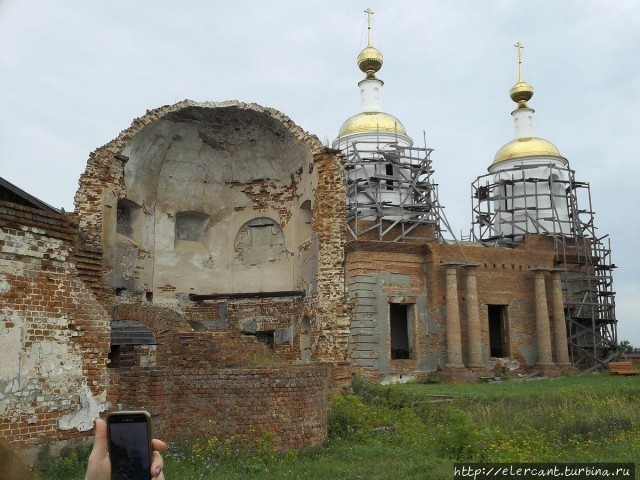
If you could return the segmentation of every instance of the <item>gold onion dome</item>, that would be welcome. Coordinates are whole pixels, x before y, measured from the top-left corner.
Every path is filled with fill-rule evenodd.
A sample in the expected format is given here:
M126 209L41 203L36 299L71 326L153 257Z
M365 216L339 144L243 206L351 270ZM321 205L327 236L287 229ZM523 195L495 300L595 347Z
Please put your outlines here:
M392 133L407 136L406 130L401 122L395 116L381 112L362 112L351 117L344 122L338 134L338 137L343 137L354 134L363 133L374 133L379 132Z
M527 106L526 102L532 98L534 91L533 87L529 84L524 81L525 80L520 79L511 89L509 94L511 99L518 104L518 108L526 108Z
M527 157L546 156L558 157L563 158L556 146L552 143L544 139L536 137L525 137L516 139L506 144L497 151L493 163L494 165L501 162L509 160Z
M381 69L383 62L383 57L380 51L372 46L366 46L360 53L357 58L357 65L362 72L366 73L368 77L372 77Z
M510 160L532 157L553 157L563 159L557 147L552 143L542 138L530 136L521 136L521 137L507 143L499 149L494 158L493 165ZM519 42L514 45L517 49L518 53L518 71L519 77L518 81L511 89L509 93L511 99L518 104L517 109L511 114L516 117L523 113L519 109L529 108L526 102L532 98L533 94L533 87L523 80L522 71L522 51L523 46Z

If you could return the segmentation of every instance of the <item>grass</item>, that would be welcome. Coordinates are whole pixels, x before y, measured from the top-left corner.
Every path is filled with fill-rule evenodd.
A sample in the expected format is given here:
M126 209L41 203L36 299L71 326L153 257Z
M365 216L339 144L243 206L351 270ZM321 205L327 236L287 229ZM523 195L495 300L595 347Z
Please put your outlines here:
M603 373L523 382L511 381L492 384L412 384L388 386L372 385L357 379L354 383L355 395L333 397L328 426L329 437L325 445L300 452L275 452L267 435L257 435L255 441L200 439L175 444L171 452L165 455L167 477L174 480L215 479L398 479L450 479L455 461L499 462L633 462L640 457L640 379L633 377L610 377ZM52 474L42 478L82 479L81 473L74 476L65 471L65 476L56 477Z

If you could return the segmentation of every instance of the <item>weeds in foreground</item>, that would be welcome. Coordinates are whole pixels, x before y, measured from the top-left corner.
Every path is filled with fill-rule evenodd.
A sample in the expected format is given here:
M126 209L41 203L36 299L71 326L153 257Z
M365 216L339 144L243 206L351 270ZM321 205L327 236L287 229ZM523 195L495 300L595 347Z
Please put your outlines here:
M33 467L34 477L39 480L84 478L88 458L93 444L82 443L80 444L64 446L56 456L52 453L49 445L45 445L39 449Z
M385 386L370 384L358 379L354 381L354 395L332 397L328 420L328 438L325 445L300 452L291 451L275 452L269 434L258 432L251 438L232 437L224 440L214 438L184 439L173 444L171 452L165 455L167 476L175 480L292 478L296 479L407 478L451 478L452 464L457 461L516 462L635 462L640 456L640 384L636 378L609 377L605 375L582 375L573 377L522 383L512 381L494 385L422 385L416 384ZM83 475L70 473L65 468L83 470L82 455L53 462L56 467L40 478L70 480Z

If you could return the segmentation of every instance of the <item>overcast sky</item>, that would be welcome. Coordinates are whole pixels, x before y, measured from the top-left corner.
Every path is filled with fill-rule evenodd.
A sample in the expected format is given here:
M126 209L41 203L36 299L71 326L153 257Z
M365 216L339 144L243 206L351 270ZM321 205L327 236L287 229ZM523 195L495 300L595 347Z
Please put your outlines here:
M51 205L73 211L73 198L90 152L111 140L147 110L186 99L220 101L235 99L276 108L324 142L334 139L343 121L360 110L357 82L363 78L354 61L366 42L365 7L374 9L374 44L384 54L384 65L378 75L384 81L383 102L385 111L399 117L418 146L423 146L423 130L432 149L439 198L455 233L468 235L471 219L470 184L489 167L498 148L514 138L508 89L517 81L516 40L524 44L524 77L536 90L529 105L536 110L535 134L554 143L576 172L577 179L590 183L598 235L611 235L614 263L619 337L640 346L640 257L636 246L640 239L640 2L636 0L427 0L235 1L112 0L105 2L82 0L0 0L0 175Z

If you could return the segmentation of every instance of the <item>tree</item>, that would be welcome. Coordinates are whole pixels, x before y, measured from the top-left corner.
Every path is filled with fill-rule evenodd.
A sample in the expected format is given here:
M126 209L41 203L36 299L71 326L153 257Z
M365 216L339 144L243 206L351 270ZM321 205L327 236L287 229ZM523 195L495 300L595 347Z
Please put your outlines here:
M640 353L640 347L634 347L629 340L623 340L619 342L619 347L623 348L623 353Z

